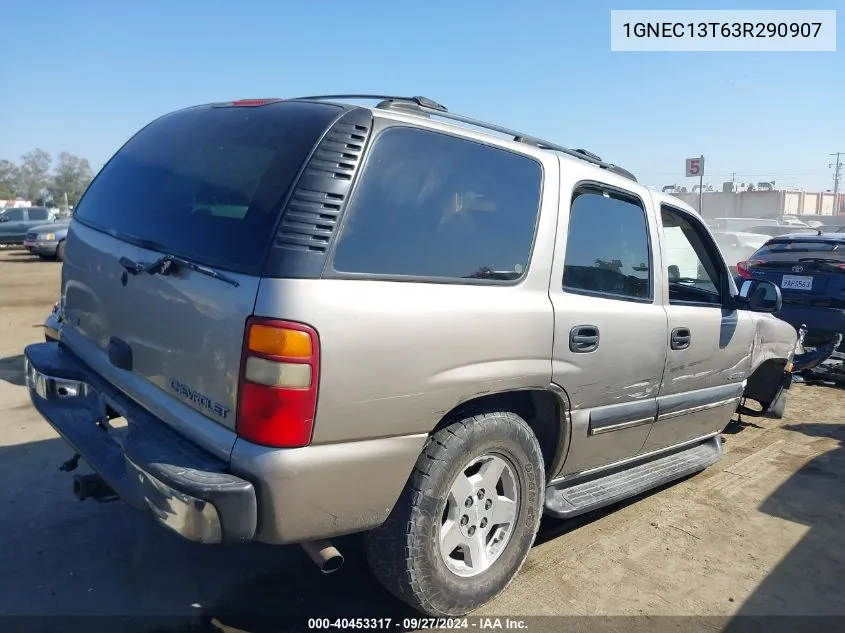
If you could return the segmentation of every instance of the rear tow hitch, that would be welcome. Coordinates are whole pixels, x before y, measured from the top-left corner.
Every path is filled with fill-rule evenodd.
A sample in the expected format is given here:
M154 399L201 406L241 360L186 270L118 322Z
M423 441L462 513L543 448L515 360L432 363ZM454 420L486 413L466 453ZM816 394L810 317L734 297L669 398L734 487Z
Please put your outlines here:
M71 458L60 465L59 470L63 472L71 472L77 468L79 464L79 461L81 456L77 453Z
M118 496L98 474L88 474L84 475L75 475L73 479L73 490L74 494L80 501L91 498L99 502L108 502L118 500Z

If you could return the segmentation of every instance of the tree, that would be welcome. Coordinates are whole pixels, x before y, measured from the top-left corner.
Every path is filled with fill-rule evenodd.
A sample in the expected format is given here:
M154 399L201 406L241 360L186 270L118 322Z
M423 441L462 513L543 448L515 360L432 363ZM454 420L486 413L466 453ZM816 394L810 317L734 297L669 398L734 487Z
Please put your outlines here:
M0 160L0 199L13 199L17 197L18 192L17 188L19 179L18 168L15 164L7 160Z
M64 203L64 196L67 195L68 205L75 206L93 178L92 170L87 159L78 157L66 152L61 152L58 157L58 163L55 168L53 177L51 178L47 188L54 204L61 207Z
M49 181L49 173L52 161L50 154L42 149L35 149L23 155L21 165L18 171L18 192L29 200L36 201L42 198Z

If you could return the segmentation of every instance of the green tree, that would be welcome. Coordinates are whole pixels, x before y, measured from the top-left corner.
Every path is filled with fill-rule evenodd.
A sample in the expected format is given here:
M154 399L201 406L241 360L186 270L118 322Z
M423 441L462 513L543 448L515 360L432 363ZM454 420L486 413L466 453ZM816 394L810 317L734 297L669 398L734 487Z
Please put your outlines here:
M43 199L44 193L49 182L49 175L52 159L49 153L41 149L35 149L23 155L21 164L18 170L18 192L29 200L36 201Z
M56 206L64 206L64 196L67 195L68 205L75 206L93 178L92 169L87 159L78 157L66 152L61 152L58 157L58 162L55 168L54 173L47 186L50 198Z
M17 197L18 191L18 167L13 163L7 160L0 160L0 199L13 199Z

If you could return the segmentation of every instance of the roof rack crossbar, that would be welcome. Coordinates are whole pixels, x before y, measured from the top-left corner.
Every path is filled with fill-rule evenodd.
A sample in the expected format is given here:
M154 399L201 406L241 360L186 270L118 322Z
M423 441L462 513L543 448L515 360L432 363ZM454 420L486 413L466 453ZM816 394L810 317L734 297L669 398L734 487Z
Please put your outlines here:
M541 139L525 135L518 131L463 115L449 112L447 108L433 100L419 96L407 97L383 95L357 94L350 95L326 95L303 97L298 97L291 100L373 100L405 102L414 104L424 111L442 118L459 122L476 127L499 133L510 137L515 141L533 145L539 148L558 152L595 165L637 182L636 177L626 169L605 161L590 152L581 149L575 150Z

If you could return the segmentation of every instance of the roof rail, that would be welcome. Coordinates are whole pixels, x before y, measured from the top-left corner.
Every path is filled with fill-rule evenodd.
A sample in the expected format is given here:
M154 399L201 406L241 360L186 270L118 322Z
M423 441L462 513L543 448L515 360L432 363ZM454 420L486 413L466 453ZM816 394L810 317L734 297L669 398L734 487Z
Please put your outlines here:
M413 96L409 97L385 95L361 94L352 94L348 95L325 95L301 97L292 98L287 100L375 100L391 102L402 102L419 106L420 108L434 110L438 112L448 112L447 108L433 100L422 96Z
M411 106L425 114L430 114L508 136L514 141L529 144L542 149L559 152L595 165L636 182L636 177L629 171L619 166L604 161L598 156L584 149L572 149L541 139L525 135L515 130L462 115L449 112L446 107L431 99L420 96L407 97L383 95L361 95L325 95L293 98L289 100L380 100L378 107L388 109L396 105L403 109Z

